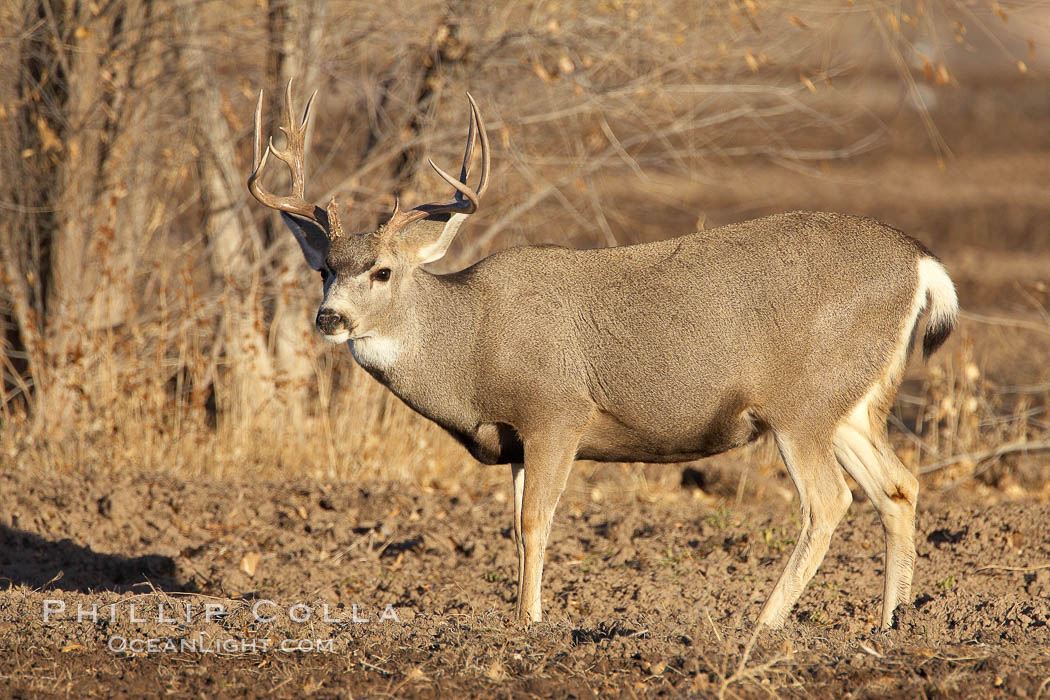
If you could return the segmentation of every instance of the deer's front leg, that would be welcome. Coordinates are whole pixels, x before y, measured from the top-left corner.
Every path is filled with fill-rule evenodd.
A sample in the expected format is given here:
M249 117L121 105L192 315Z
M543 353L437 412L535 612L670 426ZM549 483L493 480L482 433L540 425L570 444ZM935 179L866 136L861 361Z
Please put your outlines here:
M541 583L545 551L555 508L564 489L575 457L577 439L567 440L565 436L553 436L548 434L538 439L525 441L525 461L520 514L523 565L519 574L518 619L526 623L540 621L542 616ZM517 488L517 473L514 482Z

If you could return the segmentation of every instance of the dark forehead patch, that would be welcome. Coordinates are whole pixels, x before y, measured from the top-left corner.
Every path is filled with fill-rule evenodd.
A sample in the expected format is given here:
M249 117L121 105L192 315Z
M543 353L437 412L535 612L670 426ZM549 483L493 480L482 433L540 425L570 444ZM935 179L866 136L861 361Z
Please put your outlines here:
M374 265L380 251L381 239L373 233L346 235L338 238L334 241L328 254L327 263L333 270L345 274L356 275L371 269Z

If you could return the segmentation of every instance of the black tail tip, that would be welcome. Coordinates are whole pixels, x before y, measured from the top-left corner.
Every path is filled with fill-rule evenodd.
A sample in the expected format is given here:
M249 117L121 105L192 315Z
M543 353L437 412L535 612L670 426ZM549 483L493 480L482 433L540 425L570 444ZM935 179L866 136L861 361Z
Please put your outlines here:
M954 329L955 325L954 321L950 320L940 320L942 321L930 322L925 331L923 339L923 358L925 362L947 339Z

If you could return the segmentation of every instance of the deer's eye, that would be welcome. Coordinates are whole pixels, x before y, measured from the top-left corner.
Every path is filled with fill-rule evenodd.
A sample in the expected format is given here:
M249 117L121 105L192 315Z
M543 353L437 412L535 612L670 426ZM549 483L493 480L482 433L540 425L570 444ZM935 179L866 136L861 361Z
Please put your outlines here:
M391 271L389 268L381 268L376 270L372 273L370 277L372 281L385 282L390 279Z

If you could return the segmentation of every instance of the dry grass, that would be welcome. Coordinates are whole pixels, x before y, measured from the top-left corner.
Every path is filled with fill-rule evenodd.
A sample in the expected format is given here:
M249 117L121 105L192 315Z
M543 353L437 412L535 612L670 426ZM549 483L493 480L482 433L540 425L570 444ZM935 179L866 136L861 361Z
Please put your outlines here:
M442 483L457 479L472 462L465 452L352 365L347 353L318 343L310 326L319 286L302 264L290 236L246 194L251 103L260 85L271 95L290 73L320 91L308 190L320 202L337 193L352 227L368 230L387 213L394 193L413 203L442 190L420 162L425 154L450 163L463 135L465 87L480 99L496 147L496 186L443 265L457 268L506 245L551 241L583 246L622 244L688 232L706 217L673 191L654 192L649 177L711 182L742 163L765 162L810 171L879 147L887 126L869 105L849 100L849 90L890 74L897 105L913 102L936 158L948 152L926 103L956 80L939 47L952 44L961 27L991 32L1007 65L1016 60L1012 27L968 3L824 2L793 10L794 3L595 0L584 3L337 2L321 12L301 2L248 3L135 1L64 8L44 0L0 11L5 61L0 86L0 208L2 372L0 447L6 460L25 468L173 469L183 474L253 473L345 479L371 475ZM1046 434L1046 424L1031 411L1046 395L996 395L964 353L938 360L919 395L907 398L900 415L916 466ZM647 194L644 207L630 208L610 194L624 181ZM941 479L966 476L957 463L939 471Z

